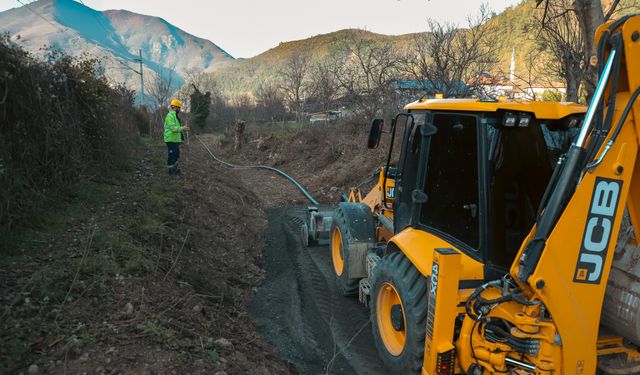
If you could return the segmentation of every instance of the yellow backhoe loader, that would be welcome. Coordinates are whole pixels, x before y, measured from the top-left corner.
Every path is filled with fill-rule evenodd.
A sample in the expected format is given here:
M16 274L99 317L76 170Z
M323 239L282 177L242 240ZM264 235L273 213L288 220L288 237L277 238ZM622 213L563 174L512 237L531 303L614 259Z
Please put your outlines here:
M640 15L607 23L597 30L600 79L589 108L577 104L463 99L420 100L407 106L385 130L383 120L373 120L368 145L376 148L383 132L390 133L389 157L374 188L365 196L354 189L329 218L312 209L308 239L328 237L337 281L344 295L357 295L369 308L376 348L391 373L448 374L553 374L640 373L638 345L640 341L640 271L637 241L632 235L640 233L640 105L636 100L640 93ZM630 224L625 243L616 244L624 217ZM393 157L395 143L401 143L399 157Z

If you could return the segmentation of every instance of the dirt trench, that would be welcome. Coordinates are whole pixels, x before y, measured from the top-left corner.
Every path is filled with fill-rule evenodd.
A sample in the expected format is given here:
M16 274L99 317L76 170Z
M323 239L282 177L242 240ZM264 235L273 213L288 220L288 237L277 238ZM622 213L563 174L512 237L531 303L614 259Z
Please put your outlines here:
M306 218L307 208L311 203L288 180L274 173L261 170L235 170L240 179L259 199L265 211L268 223L263 236L264 245L263 256L266 278L255 295L250 307L259 329L278 350L285 360L294 364L301 374L373 374L386 373L374 346L368 309L355 298L342 297L337 289L328 246L324 244L308 248L302 244L301 227ZM219 157L240 165L263 164L278 168L295 178L329 211L341 194L358 185L366 192L364 181L370 184L383 159L379 150L365 150L360 136L352 134L352 130L327 128L320 132L316 129L277 136L256 135L240 150L222 147L223 140L213 136L203 137Z
M269 208L267 215L269 223L264 236L265 244L264 254L267 277L257 292L251 305L251 312L260 322L261 331L278 348L285 359L295 364L302 374L330 373L335 374L380 374L382 367L374 346L368 310L355 299L339 295L334 279L328 246L323 245L306 248L302 242L301 229L306 211L306 207Z
M265 209L268 223L263 236L264 245L263 258L266 277L251 301L250 310L257 323L258 329L277 349L285 360L293 364L301 374L384 374L384 368L374 346L368 309L355 298L341 296L338 291L333 273L328 245L324 243L311 247L303 245L301 227L305 221L307 208L310 203L288 180L271 172L255 170L236 171L242 182L258 196ZM330 209L331 205L323 205L322 209Z

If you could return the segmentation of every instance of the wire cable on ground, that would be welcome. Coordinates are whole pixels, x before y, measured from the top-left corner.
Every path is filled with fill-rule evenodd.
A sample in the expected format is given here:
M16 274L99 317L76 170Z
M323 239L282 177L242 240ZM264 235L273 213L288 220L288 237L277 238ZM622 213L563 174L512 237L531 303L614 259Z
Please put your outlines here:
M280 170L272 167L261 165L251 165L245 166L232 164L218 158L202 140L197 134L194 134L196 138L201 144L213 159L223 165L229 168L236 169L263 169L272 171L277 173L291 181L305 196L314 206L319 204L299 183L287 174Z

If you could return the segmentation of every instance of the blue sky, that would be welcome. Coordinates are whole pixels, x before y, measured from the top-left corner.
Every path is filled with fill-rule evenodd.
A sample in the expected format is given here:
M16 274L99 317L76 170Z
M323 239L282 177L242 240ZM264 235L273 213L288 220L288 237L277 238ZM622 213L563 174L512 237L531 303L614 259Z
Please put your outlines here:
M82 0L86 5L99 10L114 9L126 9L134 12L161 17L189 33L213 41L235 57L251 57L276 46L281 42L301 39L346 28L360 28L383 34L397 35L414 32L426 31L426 21L427 17L463 25L468 15L476 14L483 3L496 12L500 12L507 7L517 4L519 0L312 0L154 0ZM0 11L21 6L18 1L0 0ZM28 3L32 0L21 0Z

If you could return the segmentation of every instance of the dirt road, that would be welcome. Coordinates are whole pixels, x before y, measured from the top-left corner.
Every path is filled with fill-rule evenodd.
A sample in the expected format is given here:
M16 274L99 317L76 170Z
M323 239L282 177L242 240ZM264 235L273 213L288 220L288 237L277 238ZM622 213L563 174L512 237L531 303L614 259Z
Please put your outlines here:
M309 203L299 191L287 180L270 172L254 170L235 171L246 186L253 190L260 199L267 213L268 224L263 236L264 244L263 258L266 277L251 303L250 310L256 320L259 330L274 344L285 359L294 364L301 374L381 374L383 367L374 347L368 310L355 299L341 296L336 288L328 246L324 244L308 248L302 244L301 230Z
M265 257L267 277L258 291L251 306L252 313L262 324L262 331L276 346L287 360L295 364L302 374L328 373L337 374L379 374L382 367L373 344L368 310L355 299L340 296L335 285L327 246L304 247L301 240L300 229L306 208L278 208L267 211L269 223L265 235Z

